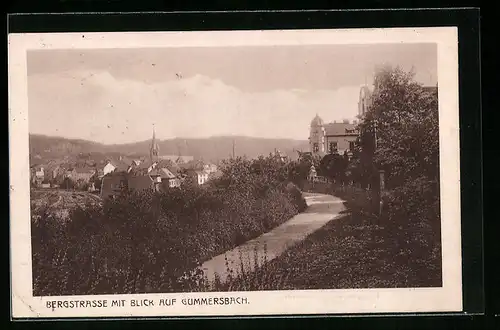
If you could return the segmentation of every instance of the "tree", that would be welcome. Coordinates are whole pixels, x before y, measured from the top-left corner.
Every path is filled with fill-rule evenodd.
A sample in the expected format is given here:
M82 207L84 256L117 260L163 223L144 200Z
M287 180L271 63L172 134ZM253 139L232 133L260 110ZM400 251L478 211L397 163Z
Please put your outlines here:
M100 178L96 176L93 179L94 188L99 191L101 190L102 182L102 178Z
M437 180L438 173L439 143L438 107L437 92L429 92L420 84L414 81L414 72L403 72L400 68L383 67L377 72L375 78L375 90L372 101L372 105L361 125L364 153L365 160L372 161L377 168L386 170L390 177L393 186L403 185L405 180L424 176L431 180Z
M62 184L62 188L67 189L74 189L75 187L75 183L71 178L67 177L65 179L64 177Z

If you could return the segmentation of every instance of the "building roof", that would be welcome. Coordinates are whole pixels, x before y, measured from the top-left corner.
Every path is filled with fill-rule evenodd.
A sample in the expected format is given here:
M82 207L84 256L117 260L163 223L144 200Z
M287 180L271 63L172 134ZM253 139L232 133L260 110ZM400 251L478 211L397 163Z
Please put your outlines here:
M165 168L161 168L157 170L160 174L160 177L163 179L172 179L176 178L176 174L175 176L169 169Z
M127 172L130 168L131 166L125 163L121 162L116 162L118 163L113 163L114 167L115 165L115 170L119 172Z
M311 126L322 126L324 123L323 119L317 114L316 115L311 122Z
M168 167L166 168L175 167L179 167L174 161L166 159L160 159L157 166L160 167Z
M357 135L357 133L356 129L357 125L352 123L329 123L325 125L324 124L326 135L329 136L340 136Z
M130 166L134 164L134 160L131 159L127 157L122 157L120 161L125 164Z
M120 172L127 172L131 166L127 161L119 160L113 160L108 162L109 163L114 166L116 171Z
M92 174L96 172L96 169L92 167L77 167L73 170L77 173L81 173Z
M193 174L200 175L207 175L208 173L202 170L200 170L192 168L186 168L186 173L189 175L195 175Z
M173 162L177 163L181 162L186 163L194 160L194 158L193 156L189 156L171 155L162 155L158 157L158 158L162 160L170 160Z
M107 173L105 177L112 177L119 178L123 179L128 177L130 175L126 174L128 173L118 171Z
M153 164L154 163L149 160L146 160L140 164L136 166L133 167L136 169L146 169L150 168Z

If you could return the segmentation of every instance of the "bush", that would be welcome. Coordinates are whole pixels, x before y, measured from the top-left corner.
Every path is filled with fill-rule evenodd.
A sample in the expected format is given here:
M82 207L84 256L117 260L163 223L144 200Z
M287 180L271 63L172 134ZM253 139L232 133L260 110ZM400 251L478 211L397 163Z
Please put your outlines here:
M439 188L437 182L421 177L420 178L409 180L403 185L393 190L386 200L387 206L383 215L386 221L388 228L401 233L400 238L397 243L403 249L407 250L407 253L420 257L431 252L435 253L440 251L440 215Z
M205 187L187 186L159 193L145 191L129 193L115 199L105 201L102 206L87 206L72 210L67 222L60 221L52 214L43 210L33 215L32 222L34 295L72 295L194 291L204 287L203 273L198 267L206 260L257 236L286 221L305 208L305 202L296 186L288 183L279 174L280 165L268 159L262 159L254 162L242 161L228 166L222 178ZM250 169L246 173L240 169Z

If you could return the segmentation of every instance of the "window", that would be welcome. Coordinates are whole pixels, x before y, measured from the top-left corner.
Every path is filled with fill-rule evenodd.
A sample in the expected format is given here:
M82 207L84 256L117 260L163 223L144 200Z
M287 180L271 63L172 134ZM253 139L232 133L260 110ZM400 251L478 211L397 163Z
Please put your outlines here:
M319 145L318 143L314 143L313 146L313 152L319 152Z
M329 146L329 150L331 154L332 153L336 152L338 147L337 142L330 142Z
M355 142L353 141L349 141L349 149L350 151L354 150L355 146Z

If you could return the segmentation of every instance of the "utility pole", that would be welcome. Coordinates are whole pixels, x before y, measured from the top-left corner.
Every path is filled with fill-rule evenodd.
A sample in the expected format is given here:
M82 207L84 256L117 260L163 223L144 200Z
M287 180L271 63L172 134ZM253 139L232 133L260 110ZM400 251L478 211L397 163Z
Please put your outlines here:
M233 137L232 146L232 157L234 160L235 156L235 140Z

